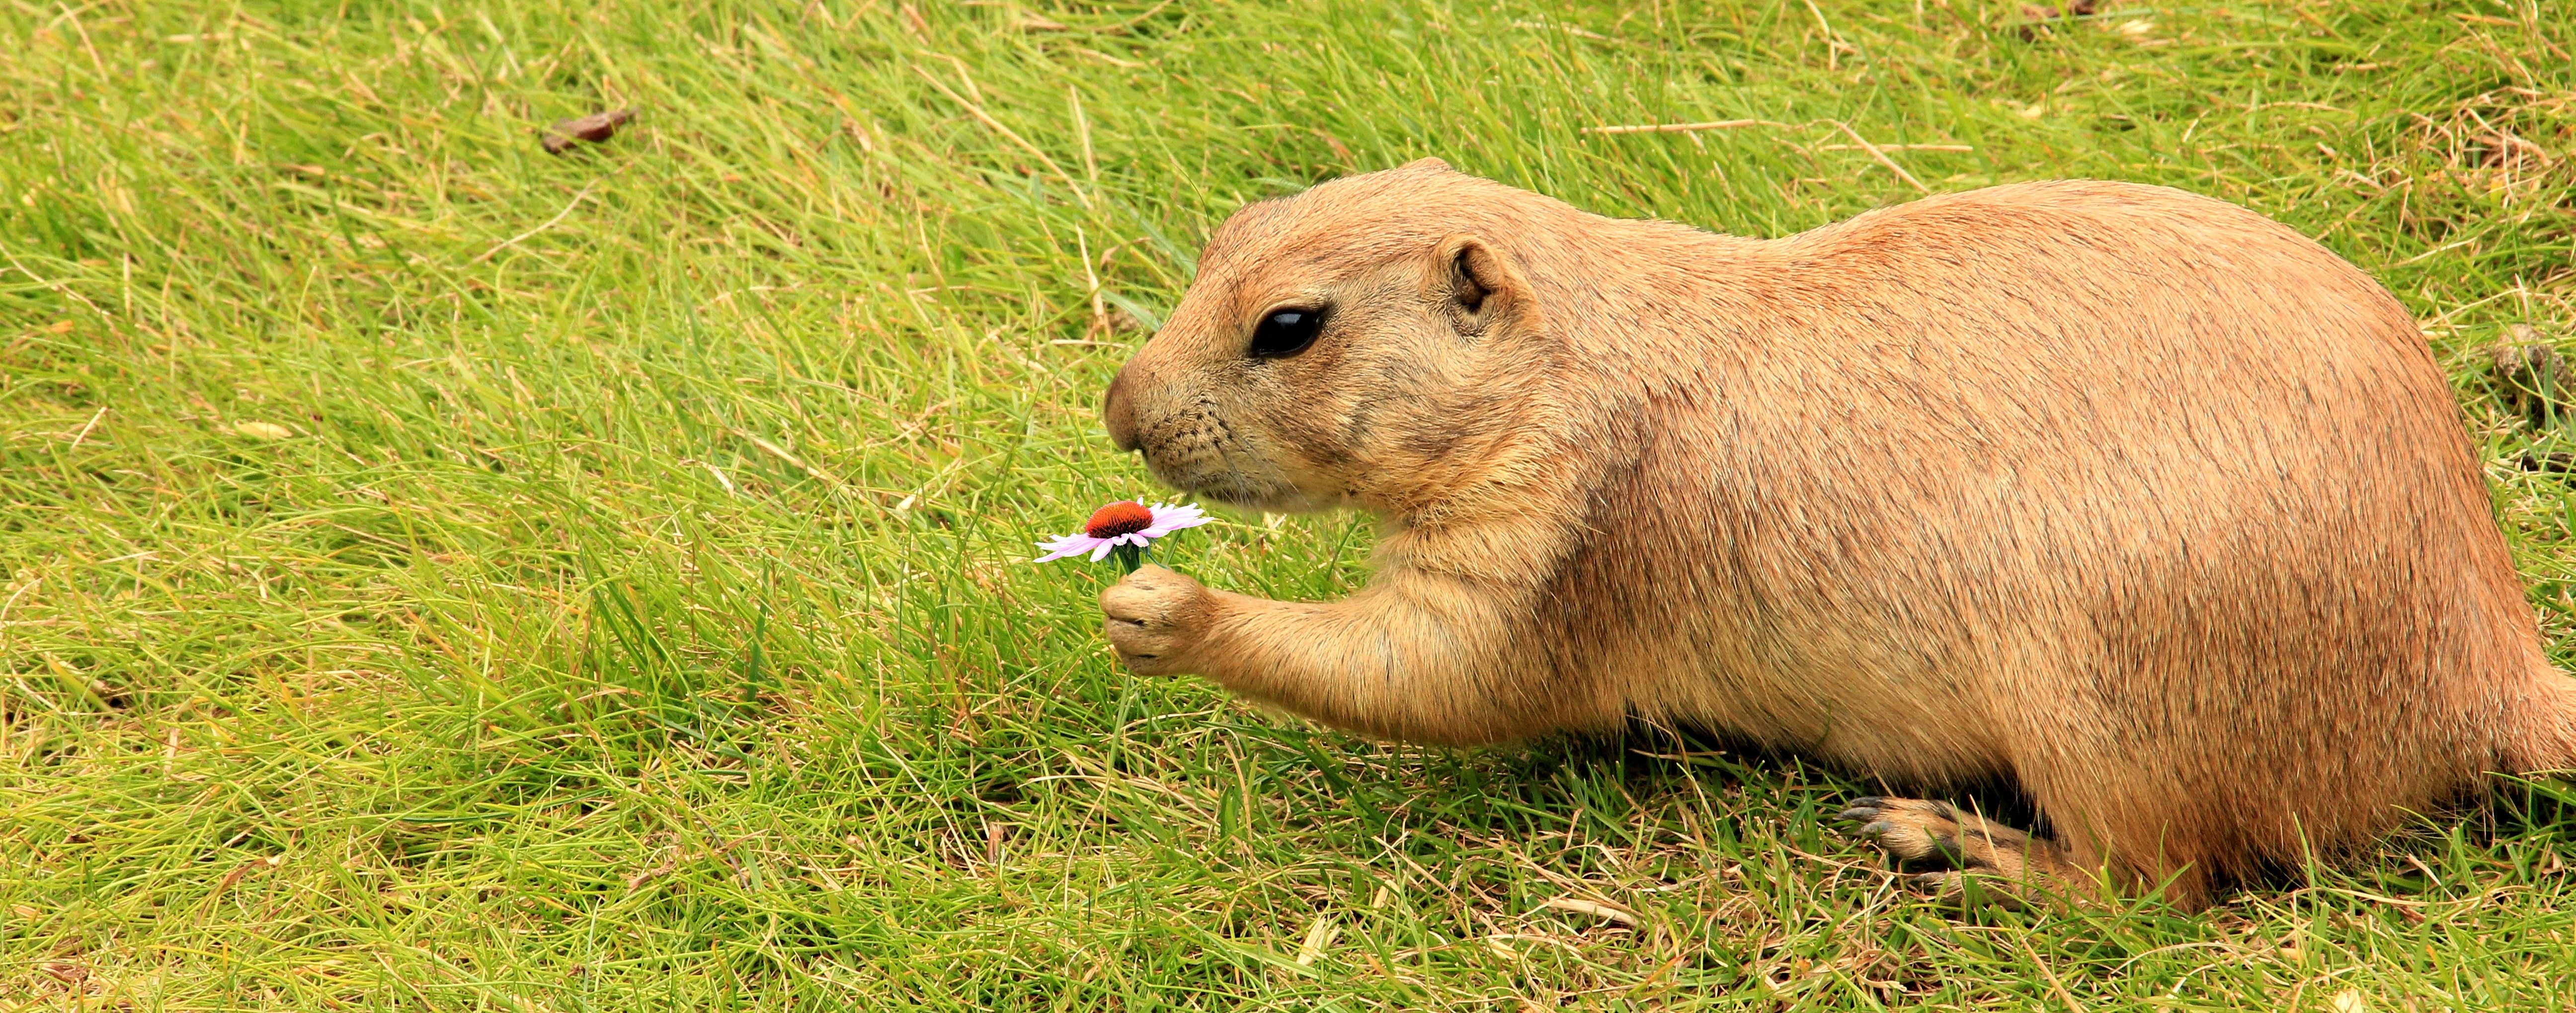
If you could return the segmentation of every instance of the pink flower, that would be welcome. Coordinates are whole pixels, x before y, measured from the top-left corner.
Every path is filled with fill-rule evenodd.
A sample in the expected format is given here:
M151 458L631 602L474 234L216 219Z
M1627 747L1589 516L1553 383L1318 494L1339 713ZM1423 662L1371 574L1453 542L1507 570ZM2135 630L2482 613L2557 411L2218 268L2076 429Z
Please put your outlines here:
M1196 504L1179 506L1157 503L1148 508L1136 501L1111 503L1093 514L1079 532L1035 544L1048 553L1033 562L1044 562L1088 553L1093 562L1103 559L1122 546L1132 546L1138 554L1155 539L1181 529L1198 526L1211 521Z

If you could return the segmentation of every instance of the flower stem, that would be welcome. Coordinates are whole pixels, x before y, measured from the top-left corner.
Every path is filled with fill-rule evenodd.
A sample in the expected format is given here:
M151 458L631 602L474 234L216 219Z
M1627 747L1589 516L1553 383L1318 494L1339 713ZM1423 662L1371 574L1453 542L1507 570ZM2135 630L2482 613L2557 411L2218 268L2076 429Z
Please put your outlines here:
M1133 573L1141 567L1146 550L1144 546L1120 545L1113 548L1112 554L1120 566L1123 573Z

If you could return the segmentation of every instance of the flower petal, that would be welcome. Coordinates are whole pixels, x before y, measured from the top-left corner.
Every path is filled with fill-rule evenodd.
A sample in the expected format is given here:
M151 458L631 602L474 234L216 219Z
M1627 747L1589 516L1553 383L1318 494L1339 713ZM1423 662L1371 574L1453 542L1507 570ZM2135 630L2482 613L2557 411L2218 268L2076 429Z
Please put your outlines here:
M1101 539L1093 550L1090 556L1091 561L1097 562L1107 557L1118 543L1117 539Z
M1031 562L1044 562L1079 555L1094 548L1099 541L1081 533L1077 533L1035 543L1037 547L1048 552Z
M1151 527L1161 529L1161 533L1210 523L1214 519L1206 516L1201 508L1195 505L1177 505L1158 503L1148 508L1153 520Z

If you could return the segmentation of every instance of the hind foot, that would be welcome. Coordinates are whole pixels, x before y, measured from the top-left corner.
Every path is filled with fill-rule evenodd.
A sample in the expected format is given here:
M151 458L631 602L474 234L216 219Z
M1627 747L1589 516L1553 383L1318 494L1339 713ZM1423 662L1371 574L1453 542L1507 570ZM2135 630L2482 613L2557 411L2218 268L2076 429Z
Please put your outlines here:
M1910 870L1937 869L1915 878L1916 883L1946 895L1962 891L1967 876L1986 877L2057 893L2067 880L2082 881L2060 845L1959 810L1945 802L1874 797L1859 798L1839 816L1863 824L1853 833L1876 844L1898 868Z

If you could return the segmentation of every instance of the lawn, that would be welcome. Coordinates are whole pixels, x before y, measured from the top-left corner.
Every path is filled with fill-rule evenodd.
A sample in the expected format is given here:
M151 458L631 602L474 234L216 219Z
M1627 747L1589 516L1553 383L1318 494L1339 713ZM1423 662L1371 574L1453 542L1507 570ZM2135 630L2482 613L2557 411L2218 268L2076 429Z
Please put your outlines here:
M1814 767L1649 737L1452 751L1370 743L1241 705L1197 681L1130 679L1106 655L1093 598L1111 568L1025 562L1101 502L1160 491L1097 422L1105 382L1187 285L1200 242L1240 203L1426 155L1598 211L1774 237L1926 193L2073 175L2177 185L2278 216L2375 273L2416 312L2450 372L2558 659L2576 662L2576 502L2549 463L2576 435L2507 409L2480 349L2517 333L2576 347L2576 10L2555 0L2137 5L2037 23L2017 1L1913 0L1602 4L852 2L390 3L11 2L0 19L0 1010L1406 1009L2566 1010L2576 1002L2576 821L2541 789L2510 786L2486 809L2433 816L2356 867L2232 896L2218 909L1957 910L1891 879L1831 818L1867 786ZM1362 583L1372 530L1361 518L1241 516L1179 536L1173 558L1211 585L1327 599ZM550 156L544 125L615 106L639 112L613 139ZM1586 128L1737 121L1744 125L1658 133Z

